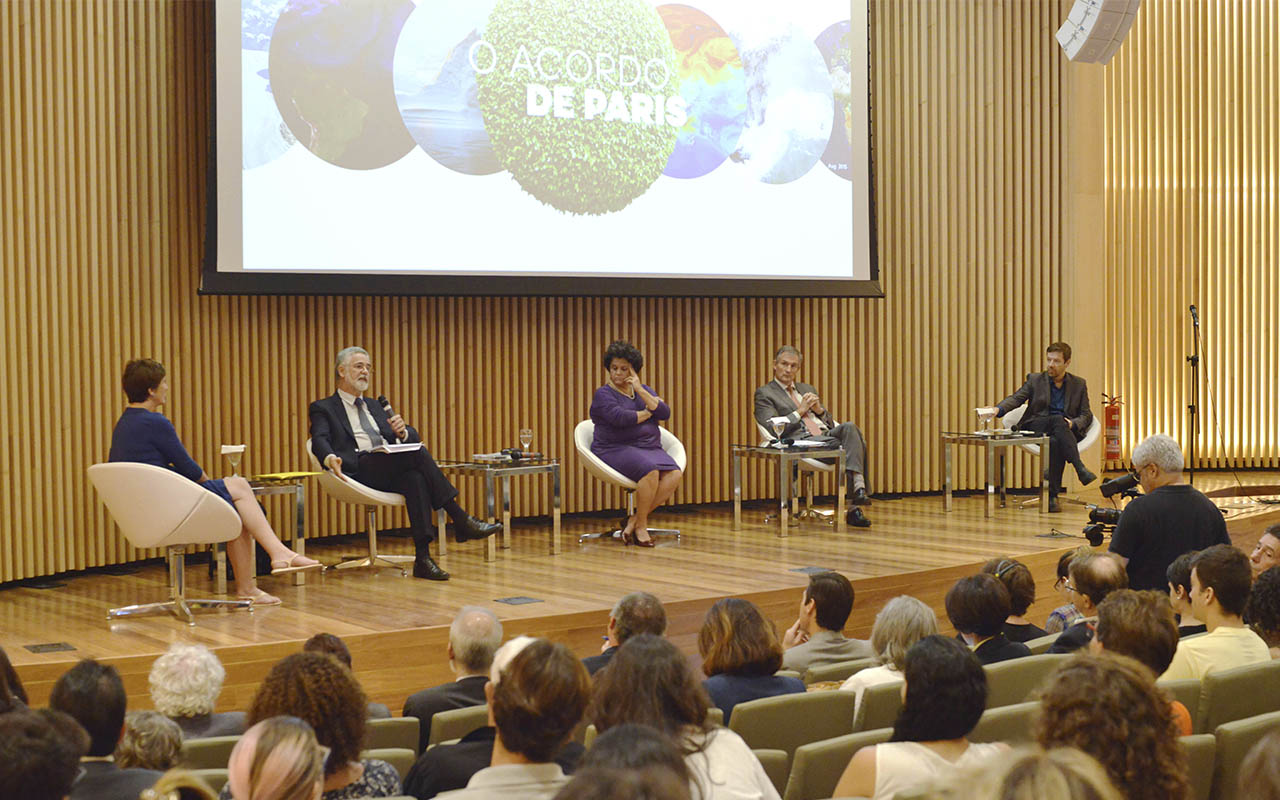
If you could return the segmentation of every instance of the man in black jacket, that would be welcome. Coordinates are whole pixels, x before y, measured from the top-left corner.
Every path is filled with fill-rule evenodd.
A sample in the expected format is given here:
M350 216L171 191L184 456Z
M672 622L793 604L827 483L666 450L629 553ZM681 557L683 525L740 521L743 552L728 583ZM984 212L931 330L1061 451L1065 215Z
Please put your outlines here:
M1097 478L1081 461L1077 445L1087 432L1094 419L1089 406L1087 386L1085 380L1066 371L1071 359L1071 347L1064 342L1054 342L1046 349L1046 368L1044 372L1028 375L1022 387L997 405L979 410L981 415L1001 417L1026 403L1028 407L1014 428L1046 434L1050 437L1048 467L1046 474L1049 484L1051 513L1060 511L1056 496L1062 491L1061 482L1065 464L1070 463L1074 466L1081 484L1086 486Z
M459 542L488 537L502 528L499 524L477 521L456 503L458 492L442 472L425 446L406 452L372 452L382 445L401 443L421 443L421 436L397 414L390 417L379 402L371 402L362 395L369 387L372 363L367 351L359 347L348 347L339 352L336 361L337 392L311 403L308 409L312 452L325 469L378 490L398 493L404 496L415 546L414 577L445 581L450 576L434 562L429 553L429 544L436 537L431 521L433 509L445 508L455 526L456 536Z
M420 725L418 753L424 752L429 744L432 717L437 713L449 710L486 704L484 686L488 681L495 653L502 642L503 630L501 623L490 610L477 606L466 606L459 611L451 624L447 649L449 665L456 677L455 681L421 690L407 697L403 710L403 716L418 717ZM452 788L460 788L465 785L465 778L460 785Z

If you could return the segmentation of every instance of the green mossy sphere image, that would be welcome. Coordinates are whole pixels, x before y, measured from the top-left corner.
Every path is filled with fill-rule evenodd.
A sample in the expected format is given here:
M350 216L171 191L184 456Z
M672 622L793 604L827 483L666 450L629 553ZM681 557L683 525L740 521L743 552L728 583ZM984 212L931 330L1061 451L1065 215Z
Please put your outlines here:
M642 0L499 0L489 16L483 39L494 49L476 55L480 110L497 159L525 191L549 206L574 214L601 215L621 210L642 194L660 177L677 142L677 129L660 118L648 123L619 119L600 110L598 92L613 100L611 111L624 99L630 112L633 93L669 97L678 92L677 59L670 37L657 11ZM572 108L573 118L560 118L553 114L529 115L527 106L531 83L565 95L561 107ZM590 119L587 96L593 93L598 102ZM643 120L646 109L642 106L635 114ZM624 60L629 65L620 76L619 67ZM639 80L631 87L619 84Z

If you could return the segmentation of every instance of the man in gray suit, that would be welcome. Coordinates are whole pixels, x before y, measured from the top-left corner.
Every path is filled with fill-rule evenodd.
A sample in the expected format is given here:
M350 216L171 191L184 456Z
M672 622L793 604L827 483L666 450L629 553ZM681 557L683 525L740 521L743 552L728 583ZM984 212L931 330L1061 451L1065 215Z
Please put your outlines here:
M1085 435L1093 421L1085 380L1067 372L1071 357L1071 347L1063 342L1054 342L1046 349L1046 368L1044 372L1029 374L1021 388L995 406L979 409L980 417L1003 416L1026 402L1027 408L1015 428L1047 434L1050 439L1048 466L1045 476L1049 482L1050 512L1060 512L1057 496L1062 492L1061 482L1065 464L1072 463L1083 486L1096 480L1096 475L1086 468L1080 457L1077 444Z
M848 499L852 507L847 516L847 524L858 527L870 527L871 523L859 506L871 506L865 483L866 442L860 429L852 422L836 423L813 386L796 380L802 361L802 355L794 346L784 345L777 350L773 364L775 379L754 391L754 416L759 425L772 432L771 419L784 416L788 422L779 437L792 439L803 438L829 439L845 448L846 458Z
M803 672L812 667L875 656L870 642L844 637L843 629L850 615L854 600L854 591L848 579L836 572L812 574L803 595L798 619L784 634L782 642L784 647L783 668Z

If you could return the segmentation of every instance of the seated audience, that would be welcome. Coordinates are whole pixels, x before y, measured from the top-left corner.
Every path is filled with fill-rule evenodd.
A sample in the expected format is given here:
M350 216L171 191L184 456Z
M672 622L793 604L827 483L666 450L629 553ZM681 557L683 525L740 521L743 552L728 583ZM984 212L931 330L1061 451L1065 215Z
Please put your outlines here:
M619 599L611 611L607 627L607 638L601 653L583 659L584 664L592 676L609 663L617 649L631 636L646 633L660 636L666 633L667 621L665 610L658 598L646 592L633 592Z
M914 644L927 636L937 634L938 630L935 612L926 604L916 598L904 595L891 599L876 616L872 631L871 645L881 666L864 669L854 674L841 685L840 690L856 691L855 714L865 690L872 686L888 683L901 682L906 654Z
M1177 730L1168 700L1156 687L1152 674L1145 666L1125 656L1082 654L1061 664L1050 677L1041 695L1041 714L1036 724L1036 740L1043 748L1076 747L1099 761L1127 800L1165 800L1188 797L1187 759L1177 741Z
M1265 532L1261 535L1250 556L1252 572L1255 579L1267 570L1275 566L1280 566L1280 524L1276 524L1267 528Z
M614 727L596 739L583 762L583 769L556 796L556 800L690 800L691 774L680 749L671 738L646 725L626 723Z
M1259 575L1253 583L1245 610L1245 616L1254 632L1260 636L1270 649L1272 658L1280 658L1280 568L1270 568Z
M27 696L19 676L2 648L0 648L0 713L16 709L25 708L28 704Z
M1240 767L1236 797L1252 800L1280 800L1280 730L1273 730L1256 743L1248 752Z
M1011 607L1009 593L999 579L992 575L984 573L960 579L945 596L945 606L950 621L983 665L995 663L1030 655L1030 650L1025 644L1009 641L1002 632Z
M633 723L622 723L611 727L596 738L582 762L583 769L618 769L629 770L650 767L660 767L672 771L687 785L692 779L684 754L674 739L655 728L645 724Z
M1203 622L1195 618L1190 599L1191 588L1190 583L1191 563L1199 551L1190 551L1181 555L1172 562L1166 572L1169 588L1170 603L1179 620L1179 638L1207 632L1207 629Z
M1229 545L1214 545L1201 551L1192 561L1191 580L1191 601L1194 615L1205 622L1208 631L1205 635L1181 640L1170 665L1162 677L1166 679L1201 678L1212 672L1269 660L1271 656L1268 646L1254 631L1245 626L1242 618L1249 593L1252 574L1248 558L1240 551Z
M582 720L591 692L591 679L585 668L566 646L543 639L528 642L512 641L499 650L486 691L490 722L497 730L491 764L475 773L468 782L466 788L443 793L439 797L459 800L540 800L552 798L568 781L560 765L552 760ZM519 649L509 660L502 653L505 648Z
M239 735L245 732L245 715L243 711L213 712L225 678L225 670L216 655L202 644L175 643L153 663L149 676L149 693L156 710L173 720L181 729L184 740L229 735Z
M871 658L874 654L869 641L845 638L843 631L854 604L854 591L847 578L837 572L825 572L811 575L807 586L802 595L798 619L784 634L782 644L785 649L782 664L783 668L803 673L811 667L856 659Z
M987 695L986 675L981 664L969 649L954 639L932 634L916 643L906 654L904 700L889 743L861 748L853 757L838 782L833 797L869 797L873 800L891 800L899 793L929 786L932 782L944 783L962 770L983 764L1008 748L1004 744L970 744L966 738L985 710Z
M1070 584L1069 575L1069 567L1073 558L1094 552L1088 545L1082 545L1075 550L1063 553L1059 558L1056 570L1057 577L1053 589L1065 600L1065 604L1054 609L1048 616L1045 627L1046 634L1061 633L1083 617L1074 604L1074 594L1067 588Z
M635 770L626 770L599 768L585 769L555 795L555 800L691 800L688 784L682 782L668 770L652 767Z
M177 766L180 760L183 738L182 731L174 721L158 711L145 710L126 712L124 731L114 751L115 764L122 768L136 767L164 772Z
M1030 622L1025 615L1036 598L1035 580L1029 568L1021 562L1007 558L990 559L982 566L981 572L993 575L1004 585L1010 596L1010 613L1003 626L1002 632L1009 641L1023 643L1046 636L1049 632Z
M451 670L456 677L455 681L419 691L407 697L402 712L404 716L415 716L420 720L418 753L425 751L429 740L432 717L438 712L485 704L484 685L489 679L489 671L503 635L502 625L490 610L477 606L466 606L459 611L451 624L446 652Z
M135 768L119 768L111 758L123 731L127 699L123 683L115 668L87 658L79 662L58 679L50 693L49 708L71 716L89 735L89 747L81 765L83 773L72 789L71 800L135 800L142 791L151 787L162 774L158 771Z
M164 773L154 786L142 793L139 800L216 800L217 795L201 777L185 769L175 768ZM308 795L306 800L311 800L314 795Z
M466 787L472 776L492 763L497 730L490 724L470 732L456 743L438 745L430 749L424 749L404 779L403 793L422 800L427 800L445 792ZM490 669L494 675L499 674L524 647L536 640L531 637L518 636L497 650L497 656L490 654ZM572 739L563 745L553 759L566 775L574 772L583 756L584 747ZM481 683L481 706L485 703L484 686L491 680L487 673Z
M1123 795L1117 790L1104 769L1093 757L1073 747L1060 747L1048 750L1032 747L1024 747L997 758L983 769L972 771L969 780L956 781L943 796L963 797L969 800L1124 800Z
M350 650L341 638L333 634L322 632L314 635L303 644L303 652L312 652L329 655L335 658L349 669L353 669ZM368 702L367 712L369 719L384 719L392 717L388 707L383 703Z
M706 692L699 684L684 655L666 639L650 635L641 635L632 638L620 649L609 668L600 672L587 716L601 734L628 723L637 723L656 729L676 742L693 777L694 796L704 800L779 800L778 794L758 760L741 737L727 728L714 725L707 718L710 702Z
M88 737L73 719L59 712L47 710L34 711L23 708L0 714L0 787L4 787L4 796L26 800L64 800L70 796L71 790L81 771L80 759L88 747Z
M1091 552L1073 559L1069 567L1069 580L1066 587L1074 598L1074 604L1083 617L1062 633L1048 649L1049 653L1071 653L1087 645L1093 636L1097 618L1097 607L1111 591L1128 588L1126 571L1120 561L1109 553L1097 553Z
M288 656L273 666L259 687L247 714L250 726L277 716L296 716L310 725L319 744L330 751L325 762L322 800L346 800L350 798L399 796L401 787L398 774L389 763L375 759L360 759L366 730L367 698L350 670L330 656L305 651ZM231 798L229 784L220 794L222 800Z
M709 676L703 684L713 703L723 711L724 722L727 726L736 703L767 697L807 691L804 684L799 678L775 675L782 663L783 651L773 625L752 602L738 598L726 598L716 602L708 611L698 637L698 650L703 659L703 672Z
M312 727L301 719L289 716L276 716L257 722L241 737L232 750L228 763L228 790L233 800L312 800L319 796L324 780L326 749L319 745Z
M1172 608L1166 595L1156 591L1137 591L1125 589L1111 592L1098 608L1098 619L1095 636L1090 645L1091 652L1106 652L1127 656L1138 661L1151 670L1153 677L1164 673L1171 662L1179 640ZM1176 699L1170 703L1179 735L1191 735L1192 722L1188 709Z

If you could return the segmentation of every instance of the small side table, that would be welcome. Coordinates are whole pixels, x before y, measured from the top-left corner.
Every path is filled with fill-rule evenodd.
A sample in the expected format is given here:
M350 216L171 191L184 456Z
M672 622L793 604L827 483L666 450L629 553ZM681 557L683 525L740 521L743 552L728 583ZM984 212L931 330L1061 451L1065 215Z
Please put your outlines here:
M944 432L940 435L944 469L944 511L952 511L953 471L953 454L955 446L970 446L985 448L985 498L984 517L989 518L993 516L996 487L994 480L998 462L1000 506L1006 507L1007 455L1009 448L1025 445L1039 445L1037 460L1037 474L1041 476L1040 491L1040 512L1048 512L1048 484L1044 476L1044 464L1049 444L1049 437L1045 435L1033 436L1017 434L986 434L959 432Z
M846 473L846 454L842 447L816 448L780 448L757 445L743 445L735 444L730 447L732 466L734 512L732 531L741 530L741 459L747 457L778 459L779 503L779 538L788 537L789 517L792 503L791 496L792 487L791 478L793 466L797 461L808 458L837 458L836 473L836 511L835 528L837 532L844 532L846 511L844 486Z
M501 480L502 505L503 549L511 549L511 536L510 481L513 476L546 474L550 476L550 496L552 507L552 529L550 535L550 555L558 555L561 551L560 537L561 525L561 486L559 461L553 457L515 461L437 461L441 469L479 475L483 477L485 487L486 521L492 523L496 521L496 481ZM485 562L496 561L496 545L494 535L485 539ZM446 533L446 514L442 509L437 511L438 541L443 545Z

